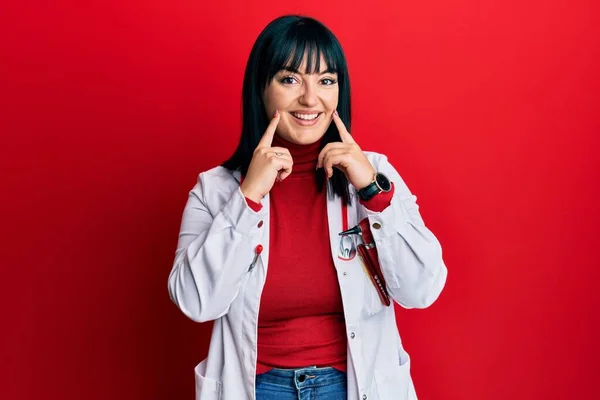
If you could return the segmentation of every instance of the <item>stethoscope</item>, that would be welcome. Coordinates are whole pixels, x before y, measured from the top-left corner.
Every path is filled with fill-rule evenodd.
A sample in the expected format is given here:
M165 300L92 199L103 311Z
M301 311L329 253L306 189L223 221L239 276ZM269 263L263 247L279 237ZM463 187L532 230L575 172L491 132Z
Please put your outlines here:
M338 257L340 260L347 261L354 259L357 253L356 243L354 234L360 233L361 232L356 230L357 226L351 229L348 229L348 207L342 200L342 207L341 211L342 215L342 227L343 231L339 235L341 235L338 250Z

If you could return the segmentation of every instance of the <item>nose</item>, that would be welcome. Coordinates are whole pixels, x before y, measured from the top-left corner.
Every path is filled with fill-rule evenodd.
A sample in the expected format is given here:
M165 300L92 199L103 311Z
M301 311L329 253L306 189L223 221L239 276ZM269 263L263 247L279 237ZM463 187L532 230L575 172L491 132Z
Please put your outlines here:
M317 105L316 83L315 83L308 80L302 83L302 91L299 98L299 103L307 107L312 107Z

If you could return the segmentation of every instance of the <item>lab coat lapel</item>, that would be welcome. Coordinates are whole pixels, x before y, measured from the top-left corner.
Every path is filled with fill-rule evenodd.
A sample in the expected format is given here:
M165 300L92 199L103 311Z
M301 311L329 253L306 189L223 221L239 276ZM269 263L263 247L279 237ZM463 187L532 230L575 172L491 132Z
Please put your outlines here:
M263 245L263 250L259 257L260 257L264 271L265 277L267 272L269 256L270 240L270 194L267 194L260 202L263 207L266 211L265 217L263 218L264 228L261 243L259 243ZM241 183L241 171L235 169L232 173L233 176L240 185Z
M342 218L341 219L342 211L342 204L340 196L334 196L332 200L327 193L327 210L329 233L330 243L330 247L333 260L336 269L339 269L339 263L341 262L338 258L340 239L339 233L343 231Z
M267 210L264 219L264 228L262 241L264 249L260 256L261 257L265 275L266 277L268 267L268 263L270 251L270 230L271 226L270 221L270 194L268 193L261 201L263 208Z

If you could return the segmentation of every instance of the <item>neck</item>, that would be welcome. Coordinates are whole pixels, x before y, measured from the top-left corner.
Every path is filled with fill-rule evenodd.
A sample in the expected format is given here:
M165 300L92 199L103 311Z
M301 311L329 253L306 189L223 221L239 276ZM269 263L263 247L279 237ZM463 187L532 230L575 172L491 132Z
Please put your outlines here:
M281 147L288 149L293 159L294 164L291 176L296 176L309 174L314 175L318 157L320 150L321 140L311 144L299 144L293 143L275 134L273 139L272 146Z

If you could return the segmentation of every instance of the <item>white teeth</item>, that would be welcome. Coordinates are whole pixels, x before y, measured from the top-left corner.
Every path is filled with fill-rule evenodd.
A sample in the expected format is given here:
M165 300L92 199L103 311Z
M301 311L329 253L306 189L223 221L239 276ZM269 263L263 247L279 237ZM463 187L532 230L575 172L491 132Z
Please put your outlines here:
M291 114L297 118L304 120L313 120L317 118L319 114L303 114L293 113Z

